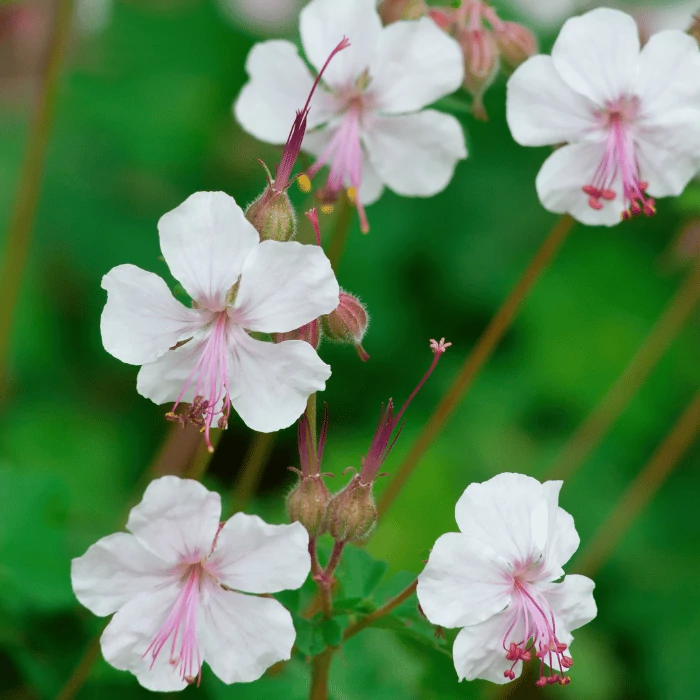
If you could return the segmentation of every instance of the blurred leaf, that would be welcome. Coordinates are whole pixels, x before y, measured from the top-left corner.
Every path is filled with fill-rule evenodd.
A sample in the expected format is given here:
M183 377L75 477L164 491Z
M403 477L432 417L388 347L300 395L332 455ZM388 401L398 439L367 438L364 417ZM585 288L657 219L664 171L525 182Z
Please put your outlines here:
M376 559L363 548L347 545L344 550L336 575L341 584L345 598L364 598L370 595L378 585L388 569L388 563Z

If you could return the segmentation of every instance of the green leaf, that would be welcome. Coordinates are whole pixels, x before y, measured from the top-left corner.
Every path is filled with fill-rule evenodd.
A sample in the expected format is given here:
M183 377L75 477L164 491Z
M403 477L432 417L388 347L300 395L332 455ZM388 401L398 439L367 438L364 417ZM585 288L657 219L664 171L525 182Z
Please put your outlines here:
M329 619L323 621L320 626L321 632L326 645L336 647L334 646L339 646L342 641L343 632L343 628L337 619Z
M317 622L298 617L295 621L295 626L297 633L296 642L296 646L303 655L311 657L320 654L326 647L322 628Z
M334 601L333 607L334 615L352 613L356 613L361 615L365 615L375 610L377 606L375 604L372 600L365 598L356 597L352 598L345 598Z
M384 576L388 568L388 563L374 559L365 549L352 546L346 546L339 566L336 575L341 584L346 598L365 598L373 592Z

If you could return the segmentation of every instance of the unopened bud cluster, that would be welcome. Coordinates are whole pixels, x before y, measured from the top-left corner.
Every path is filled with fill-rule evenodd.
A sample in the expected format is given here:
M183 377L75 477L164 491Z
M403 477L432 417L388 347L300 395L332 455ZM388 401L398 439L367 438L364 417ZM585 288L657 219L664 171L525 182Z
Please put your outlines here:
M249 205L245 213L247 219L259 233L261 240L271 240L283 242L293 239L296 233L296 215L286 190L277 191L272 185L264 190L262 194Z
M300 522L306 529L311 537L317 537L327 531L327 512L331 495L320 474L308 476L301 475L299 483L288 495L286 505L290 522Z

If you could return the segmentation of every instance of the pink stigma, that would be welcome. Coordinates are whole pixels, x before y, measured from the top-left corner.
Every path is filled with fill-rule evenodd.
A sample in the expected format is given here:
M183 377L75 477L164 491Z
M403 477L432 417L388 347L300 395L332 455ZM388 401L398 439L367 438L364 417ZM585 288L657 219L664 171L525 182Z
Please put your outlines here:
M200 579L202 570L200 564L194 564L190 568L186 583L179 595L171 611L143 656L151 655L151 669L167 642L171 640L169 652L170 657L169 662L178 669L183 680L190 684L195 682L200 683L201 679L201 657L196 629Z
M226 326L228 318L226 312L220 312L213 328L205 344L198 361L186 382L171 411L166 414L166 419L179 422L183 427L189 422L199 427L204 434L209 452L214 452L210 437L210 430L215 417L219 415L217 427L224 430L227 426L231 408L229 385L228 358L226 338ZM182 414L176 414L177 409L193 382L195 382L195 398L187 411ZM217 408L221 402L221 407Z
M557 639L554 613L544 597L518 575L513 580L515 598L513 616L509 627L502 642L507 660L512 662L510 669L504 671L504 677L510 680L515 678L514 668L518 661L529 662L535 655L540 661L539 679L534 683L539 687L557 683L564 686L570 683L570 678L564 674L573 664L572 658L563 654L568 647ZM520 621L524 629L523 638L520 642L507 642L509 636ZM545 675L545 659L549 668L549 675Z
M609 105L605 112L601 113L604 124L609 130L605 152L590 184L585 185L582 189L589 198L589 206L596 210L602 210L605 201L612 201L618 196L614 188L619 177L622 182L622 193L625 209L622 214L624 221L643 214L650 217L656 213L655 200L647 195L648 184L640 179L638 162L636 158L634 140L629 127L637 112L638 106L636 98L620 100Z

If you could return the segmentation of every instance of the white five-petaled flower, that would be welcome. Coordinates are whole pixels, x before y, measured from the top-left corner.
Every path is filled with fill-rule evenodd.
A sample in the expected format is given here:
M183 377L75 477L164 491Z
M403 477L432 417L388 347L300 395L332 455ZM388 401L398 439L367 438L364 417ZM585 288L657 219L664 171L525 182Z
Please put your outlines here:
M268 525L258 517L238 513L220 525L221 498L197 482L169 476L151 482L140 504L132 509L126 526L130 533L116 533L100 540L72 562L72 586L79 601L99 617L115 613L101 638L103 656L114 667L134 673L143 687L156 691L176 691L200 679L202 663L205 659L215 674L226 683L254 681L275 662L289 658L296 634L290 613L277 600L252 594L264 594L299 588L309 574L308 534L301 524Z
M601 8L567 21L554 45L551 56L534 56L517 69L508 84L507 113L509 126L516 141L529 146L567 144L556 150L545 162L537 177L537 191L545 209L559 213L567 212L586 225L610 225L639 214L654 214L656 197L679 195L700 166L700 52L694 39L679 31L664 31L654 35L642 49L635 20L620 11Z
M424 107L457 89L463 81L463 60L459 45L427 18L414 21L400 21L383 28L373 0L312 0L300 14L300 33L307 59L319 71L331 52L345 35L351 46L335 57L323 75L322 87L314 95L303 149L318 157L307 173L312 178L324 164L331 169L322 198L331 203L344 188L357 205L363 230L369 229L363 207L379 199L385 184L399 194L409 196L432 196L446 187L459 160L467 156L462 128L454 117ZM269 41L256 45L248 56L246 68L250 78L235 103L235 115L243 127L260 140L275 144L284 144L297 107L304 103L313 83L312 75L293 44L286 41Z
M578 548L579 540L571 515L557 505L561 481L540 482L523 474L503 473L481 484L471 484L457 503L456 519L461 532L442 535L435 543L426 566L418 579L417 593L423 611L432 623L446 627L461 627L453 648L454 664L460 679L481 678L502 684L520 675L523 661L538 658L540 665L540 677L536 685L558 682L564 685L570 682L566 672L573 662L567 650L573 639L571 631L589 622L596 614L592 581L584 576L570 575L557 583L564 573L562 567ZM545 665L549 667L550 675L545 674Z
M309 394L323 389L331 371L307 342L292 340L276 344L255 339L246 331L284 334L334 310L339 302L339 288L329 262L320 247L292 242L260 241L259 236L234 200L222 192L199 192L160 219L158 226L162 253L172 273L195 302L189 309L174 298L161 278L132 265L120 265L104 276L102 286L109 292L101 323L103 343L108 352L124 362L143 365L137 377L138 392L157 403L176 402L170 418L189 419L203 427L209 444L209 429L216 418L219 428L226 427L231 405L251 429L268 433L291 425L303 413ZM192 402L187 416L176 416L175 411L181 402Z

